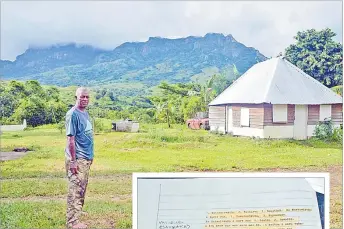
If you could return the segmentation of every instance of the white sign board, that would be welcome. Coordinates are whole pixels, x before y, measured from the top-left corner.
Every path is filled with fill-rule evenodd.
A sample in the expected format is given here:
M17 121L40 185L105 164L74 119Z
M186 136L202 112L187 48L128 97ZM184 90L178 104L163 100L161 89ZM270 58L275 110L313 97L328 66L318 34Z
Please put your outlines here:
M137 208L134 212L137 229L206 229L211 228L276 229L322 229L316 195L315 191L305 178L252 178L248 177L240 178L174 178L147 178L137 178L137 184L136 200Z

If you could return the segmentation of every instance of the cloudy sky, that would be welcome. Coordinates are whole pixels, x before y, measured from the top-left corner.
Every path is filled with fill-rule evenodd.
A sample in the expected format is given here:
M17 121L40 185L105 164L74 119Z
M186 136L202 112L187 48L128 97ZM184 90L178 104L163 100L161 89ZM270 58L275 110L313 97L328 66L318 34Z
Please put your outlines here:
M329 27L337 34L335 40L342 42L342 1L304 1L300 2L294 1L227 1L211 2L203 1L199 2L193 1L133 1L129 2L111 1L46 1L1 1L1 60L13 60L30 46L47 46L58 43L74 42L82 44L88 44L105 49L113 49L122 43L129 41L147 41L149 37L159 36L173 38L191 36L202 36L210 32L222 33L225 35L232 34L235 39L247 46L256 48L267 57L275 56L289 45L294 42L293 37L299 31L313 28L318 29Z

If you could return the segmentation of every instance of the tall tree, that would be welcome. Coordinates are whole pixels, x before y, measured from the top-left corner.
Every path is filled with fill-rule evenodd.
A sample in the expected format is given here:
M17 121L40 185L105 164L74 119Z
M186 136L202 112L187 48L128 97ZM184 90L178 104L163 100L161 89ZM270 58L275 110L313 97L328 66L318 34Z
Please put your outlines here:
M67 105L60 100L60 92L58 88L54 87L50 87L45 90L39 83L40 82L32 80L30 81L26 81L25 84L17 81L12 81L7 84L9 85L1 84L0 97L1 97L0 104L0 121L2 124L11 123L21 123L23 119L26 119L28 124L35 127L39 125L51 123L57 123L62 120L67 110Z
M312 29L300 32L294 37L296 40L296 44L293 44L286 48L286 52L285 55L288 61L289 61L311 76L330 88L334 86L342 84L342 57L343 49L342 44L334 41L333 37L337 35L327 27L326 29L319 31Z
M47 99L50 99L56 101L54 102L59 102L59 99L60 93L58 89L59 88L54 87L50 87L46 89L46 93Z
M46 116L47 118L46 112L46 108L45 101L40 98L41 97L34 96L26 99L22 101L18 108L14 111L13 118L19 122L23 122L21 121L26 118L28 125L35 127L46 123Z
M13 80L9 83L8 88L9 89L7 89L11 95L15 96L18 98L16 99L21 99L21 98L25 97L26 93L24 84L20 82Z
M45 110L46 115L45 118L45 123L57 123L63 120L66 113L68 109L67 105L60 101L58 102L51 100L46 103Z
M46 95L45 92L43 88L39 83L38 81L34 80L29 80L25 82L25 87L26 95L29 96L36 95L42 98L47 96Z
M0 93L1 98L0 101L0 108L1 118L10 117L13 113L18 104L18 99L16 99L16 97L6 91L3 91L5 92Z

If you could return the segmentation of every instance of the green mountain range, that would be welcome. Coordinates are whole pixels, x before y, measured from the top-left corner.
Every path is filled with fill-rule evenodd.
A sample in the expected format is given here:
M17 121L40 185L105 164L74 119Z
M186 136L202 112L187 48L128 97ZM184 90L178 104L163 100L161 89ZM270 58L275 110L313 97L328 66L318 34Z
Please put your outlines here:
M74 43L53 46L46 48L30 48L24 53L18 56L14 62L0 60L1 78L7 80L37 80L42 84L62 86L81 85L89 86L116 85L126 86L133 85L140 90L158 85L163 80L173 83L194 81L203 82L215 73L220 73L231 77L234 68L241 75L253 65L267 59L257 50L236 41L233 36L214 33L209 33L202 37L189 36L185 38L171 39L156 37L151 37L145 42L126 42L112 50L104 50L86 45L81 46Z

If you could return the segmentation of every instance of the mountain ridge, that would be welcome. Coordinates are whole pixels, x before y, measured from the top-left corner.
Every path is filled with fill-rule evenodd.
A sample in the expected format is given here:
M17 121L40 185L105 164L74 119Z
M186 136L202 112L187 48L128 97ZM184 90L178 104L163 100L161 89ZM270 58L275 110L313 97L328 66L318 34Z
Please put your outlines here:
M31 47L22 54L17 56L14 62L0 60L1 74L4 79L15 79L20 80L35 79L44 84L53 84L58 86L83 85L96 85L104 83L142 82L149 85L155 85L162 80L173 82L187 82L192 81L192 77L203 72L204 69L217 68L220 72L235 67L242 74L254 64L268 59L254 48L248 47L234 39L231 34L225 35L217 33L207 33L204 37L191 36L173 39L160 37L150 37L144 42L125 42L110 50L101 49L90 45L71 42L63 44L55 44L48 47Z

